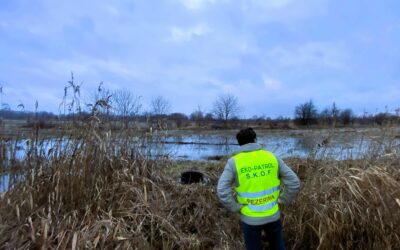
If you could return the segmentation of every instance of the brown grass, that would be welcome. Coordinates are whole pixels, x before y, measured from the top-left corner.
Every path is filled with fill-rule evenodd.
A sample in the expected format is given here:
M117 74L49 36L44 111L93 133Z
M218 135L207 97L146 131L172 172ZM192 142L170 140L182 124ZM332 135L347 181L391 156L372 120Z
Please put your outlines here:
M400 170L399 157L377 159L373 161L359 160L337 161L319 161L300 163L296 160L288 161L301 176L303 187L295 203L283 209L285 215L284 219L285 229L289 245L294 249L399 249L400 243L400 197Z
M18 162L25 171L20 172L26 179L0 197L0 245L2 249L77 249L90 248L113 249L237 249L244 248L237 215L231 214L218 203L215 191L216 182L223 168L223 163L205 163L199 165L208 171L211 181L209 185L194 184L190 185L179 185L172 174L167 170L177 165L173 162L147 159L138 150L130 148L131 142L128 135L122 140L100 131L91 125L66 146L54 147L49 157L45 157L38 152L30 154L26 160ZM398 154L382 158L340 161L326 160L286 159L287 163L297 172L302 181L302 189L295 203L282 209L285 234L289 249L399 249L400 243L400 170ZM194 168L188 163L188 168Z

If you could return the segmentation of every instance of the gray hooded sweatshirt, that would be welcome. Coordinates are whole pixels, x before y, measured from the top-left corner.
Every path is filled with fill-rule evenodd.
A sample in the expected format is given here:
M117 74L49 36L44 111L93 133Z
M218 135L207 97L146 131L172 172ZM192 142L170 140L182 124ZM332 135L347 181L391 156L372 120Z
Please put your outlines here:
M239 185L238 180L236 166L233 157L231 157L226 164L223 172L218 182L217 189L217 193L220 200L224 206L233 212L239 212L243 205L237 202L236 198L234 196L232 185L234 183L236 187ZM279 178L281 182L281 192L277 203L284 205L291 203L297 194L300 188L300 181L296 174L279 158L275 156L278 160ZM251 225L260 225L276 221L280 218L280 211L271 216L263 217L249 217L241 214L241 220L245 223ZM234 153L247 152L263 149L258 143L249 143L240 147L240 150Z

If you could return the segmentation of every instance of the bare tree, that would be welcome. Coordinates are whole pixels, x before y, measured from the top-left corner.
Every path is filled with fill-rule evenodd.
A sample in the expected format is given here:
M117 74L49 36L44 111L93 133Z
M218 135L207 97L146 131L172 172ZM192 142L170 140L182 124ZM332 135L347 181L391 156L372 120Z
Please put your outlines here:
M163 97L161 96L156 96L158 97L154 97L151 102L151 113L156 116L159 116L166 115L170 112L171 106L170 102Z
M318 115L317 110L312 100L309 100L309 101L299 105L295 107L295 119L299 121L302 125L307 125L307 126L313 123L315 123L316 120Z
M326 124L333 125L333 127L335 127L339 117L340 112L341 112L339 108L337 106L335 102L334 101L332 105L330 108L326 108L321 111L319 115L319 119L322 124Z
M346 125L353 124L354 120L354 111L353 113L352 109L348 108L341 111L339 115L341 121L343 125Z
M190 115L190 119L195 122L197 126L202 126L202 125L204 121L204 112L202 111L200 105L199 107L198 105L197 110L196 110Z
M160 129L165 129L165 125L167 125L164 123L162 118L168 114L170 112L171 106L170 102L166 99L161 96L158 96L153 98L150 105L151 105L151 113L156 119L157 123L157 127Z
M189 118L184 114L182 113L173 113L169 115L169 120L174 121L178 129L182 127L187 125L186 124Z
M116 112L116 113L121 119L124 125L124 129L128 128L130 118L133 118L137 116L140 111L142 106L141 101L141 96L137 96L133 95L133 93L127 90L118 90L113 93L112 97L113 107Z
M331 110L328 108L326 108L322 110L319 115L319 120L321 124L331 124L332 122L331 114Z
M237 115L240 109L239 103L237 97L231 94L224 94L226 95L222 95L218 96L213 105L212 112L217 118L224 121L225 126L229 125L228 124L228 121L233 118Z

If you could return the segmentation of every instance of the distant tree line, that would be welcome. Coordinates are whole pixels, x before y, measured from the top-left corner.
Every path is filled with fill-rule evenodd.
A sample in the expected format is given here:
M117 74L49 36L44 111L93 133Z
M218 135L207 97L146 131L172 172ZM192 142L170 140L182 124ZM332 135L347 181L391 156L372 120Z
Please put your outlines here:
M30 119L34 118L36 116L42 119L50 119L48 120L58 119L58 116L54 114L51 112L42 111L38 112L35 115L35 112L24 111L6 110L2 109L1 111L0 109L0 117L4 119L16 119L14 120Z
M162 96L152 97L147 110L143 109L142 97L126 89L114 91L110 91L100 84L87 103L82 101L80 94L82 83L77 85L72 72L71 77L64 89L64 95L59 107L59 115L50 112L38 111L38 101L35 105L35 111L25 111L22 103L17 106L18 110L12 110L7 104L2 103L0 111L0 119L25 119L28 123L42 124L41 127L46 127L45 123L56 121L71 121L75 124L95 115L109 121L115 121L119 123L121 128L127 128L134 123L140 123L155 129L163 129L173 127L181 128L186 127L213 128L225 128L241 126L258 126L268 128L293 128L293 126L317 126L328 127L362 125L374 125L399 124L400 109L396 110L394 114L387 111L375 114L364 113L360 116L355 115L351 108L339 108L335 102L330 106L319 111L312 100L298 104L294 109L294 118L286 117L271 118L263 116L255 116L251 118L239 118L241 108L238 98L232 94L224 94L216 97L210 110L206 111L199 106L189 116L183 113L171 112L171 103ZM0 95L3 100L3 89L0 85Z
M331 107L325 108L321 111L319 111L311 99L308 101L300 104L295 107L294 118L294 122L298 125L308 126L317 125L344 126L350 126L355 124L366 125L383 125L400 124L400 109L396 109L394 114L387 111L374 114L369 114L365 112L362 116L358 116L354 114L353 110L350 108L339 109L335 102L334 102Z
M291 124L298 126L311 127L315 126L330 127L342 127L358 125L391 125L400 124L400 117L398 113L394 114L387 112L372 114L365 113L360 116L355 115L351 108L339 109L334 102L331 108L324 108L319 112L312 101L308 101L295 107L294 118L284 117L271 118L263 116L254 116L250 118L240 118L231 114L235 113L225 112L225 114L223 109L204 111L199 107L189 115L177 112L168 113L165 111L156 110L139 112L140 105L135 107L130 111L126 109L114 109L110 111L103 105L104 110L97 114L106 120L120 122L122 128L126 128L133 123L143 123L156 129L172 127L182 128L184 127L215 128L213 129L243 126L257 126L271 128L271 129L278 128L284 129L291 128ZM8 109L0 109L0 119L26 120L28 125L36 121L40 122L40 127L49 127L49 123L59 121L67 121L76 122L86 120L94 113L90 111L82 111L78 114L72 113L55 115L54 113L42 111L38 112L24 111L20 111Z

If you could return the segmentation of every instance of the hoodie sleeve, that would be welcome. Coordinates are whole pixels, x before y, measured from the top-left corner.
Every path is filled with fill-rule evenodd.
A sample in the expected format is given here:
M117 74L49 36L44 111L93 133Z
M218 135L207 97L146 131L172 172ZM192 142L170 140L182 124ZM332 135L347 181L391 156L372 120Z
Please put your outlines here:
M278 157L279 171L279 179L280 177L282 184L283 182L283 190L280 195L279 199L279 203L283 204L284 205L290 204L295 198L300 189L300 181L295 172L289 167L284 163L284 161L279 158Z
M222 174L219 179L217 187L217 194L219 199L224 206L232 212L238 212L242 206L241 204L237 202L233 192L233 187L232 187L236 177L235 176L234 163L232 159L230 159L225 166L224 170Z

